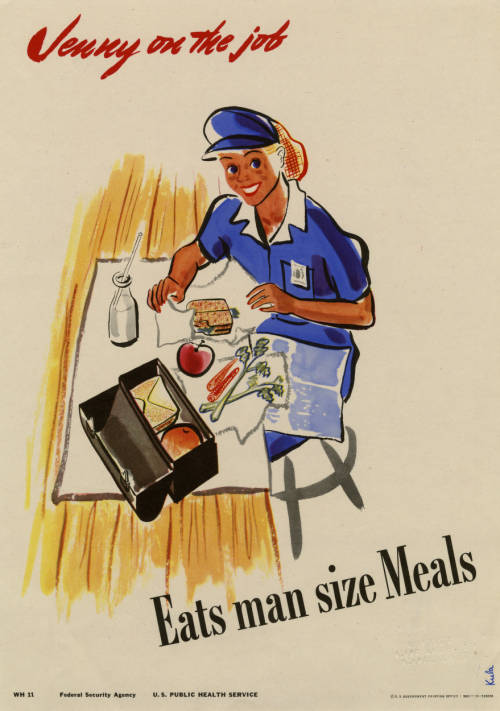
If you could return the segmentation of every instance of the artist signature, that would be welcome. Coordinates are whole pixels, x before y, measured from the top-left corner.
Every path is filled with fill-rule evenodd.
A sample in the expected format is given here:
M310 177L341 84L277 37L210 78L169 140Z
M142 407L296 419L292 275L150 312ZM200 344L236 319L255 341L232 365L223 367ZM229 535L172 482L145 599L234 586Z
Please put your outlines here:
M488 685L495 685L494 666L492 665L491 667L484 672L489 678L490 679L485 679L485 684Z

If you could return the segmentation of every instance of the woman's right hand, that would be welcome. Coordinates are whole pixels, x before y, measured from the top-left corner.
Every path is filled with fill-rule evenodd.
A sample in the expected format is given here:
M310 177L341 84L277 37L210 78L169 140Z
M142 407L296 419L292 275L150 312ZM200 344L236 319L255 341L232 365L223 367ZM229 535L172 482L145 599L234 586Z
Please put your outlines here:
M196 274L198 269L207 264L207 259L201 251L197 240L179 249L174 255L170 268L170 275L160 281L149 290L147 301L149 307L159 313L162 307L170 296L174 302L179 303L183 301L186 289L188 288ZM171 275L175 273L176 279Z
M165 303L169 296L177 303L183 302L185 289L171 277L168 276L151 287L148 292L147 305L158 313L161 313L161 308Z

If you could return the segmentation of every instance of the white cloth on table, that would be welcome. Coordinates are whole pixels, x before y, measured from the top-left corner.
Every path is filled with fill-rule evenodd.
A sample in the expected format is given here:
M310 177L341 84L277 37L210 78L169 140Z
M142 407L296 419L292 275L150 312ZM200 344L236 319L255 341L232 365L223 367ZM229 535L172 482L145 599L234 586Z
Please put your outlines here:
M162 340L168 340L167 319L163 327L156 322L154 312L149 309L146 303L148 289L168 273L168 260L138 261L133 265L131 290L138 303L139 317L139 340L129 347L119 348L110 343L107 332L109 306L115 290L111 276L123 268L125 261L102 261L97 262L95 276L88 297L74 358L68 372L68 386L65 406L63 446L60 466L53 495L54 500L79 499L122 498L115 483L89 442L80 423L78 404L117 384L119 375L157 357L172 371L177 368L176 356L178 344L159 346L158 329L165 335ZM318 367L314 367L313 352L308 355L306 346L263 334L271 343L268 361L285 370L292 382L289 408L268 407L264 427L287 433L307 436L338 437L338 428L331 426L333 418L328 418L328 410L337 416L341 405L339 376L338 386L326 388L321 382L315 382ZM269 469L261 421L267 403L253 394L227 407L217 424L220 473L200 488L233 487L265 488L269 487ZM225 265L210 265L199 273L185 301L207 294L207 298L226 298L228 305L240 309L241 321L235 320L234 341L219 337L208 339L220 361L234 353L238 341L253 329L256 320L260 322L263 315L247 308L245 296L254 283L237 264ZM203 385L203 380L193 379L192 383L184 383L186 391L198 408L201 403L197 389ZM337 368L340 375L342 366L334 359L342 353L328 350L330 361L325 361L321 367ZM238 434L233 428L238 407L243 412L245 425ZM188 318L188 332L178 340L190 340L193 334L190 329L191 311L180 315L183 321ZM206 417L207 424L213 430L215 425ZM277 353L285 353L285 362ZM301 402L299 395L304 393L306 397ZM252 337L253 343L259 338L257 334ZM210 375L216 371L213 365Z

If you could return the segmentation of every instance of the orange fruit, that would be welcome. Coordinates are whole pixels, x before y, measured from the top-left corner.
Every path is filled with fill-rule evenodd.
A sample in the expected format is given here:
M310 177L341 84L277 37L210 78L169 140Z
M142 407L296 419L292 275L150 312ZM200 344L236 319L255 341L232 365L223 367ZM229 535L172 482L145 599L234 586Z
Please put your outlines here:
M161 439L161 443L171 458L175 460L179 458L196 447L201 443L201 438L196 428L186 424L177 424L165 431Z

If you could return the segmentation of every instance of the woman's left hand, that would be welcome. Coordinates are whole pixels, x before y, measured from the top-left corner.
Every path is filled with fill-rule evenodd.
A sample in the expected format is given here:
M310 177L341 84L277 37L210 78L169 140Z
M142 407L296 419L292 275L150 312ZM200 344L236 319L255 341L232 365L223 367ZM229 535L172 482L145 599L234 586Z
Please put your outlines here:
M284 314L288 314L293 313L294 298L272 283L265 283L255 287L247 294L248 304L253 309L257 308L264 312L274 312Z

